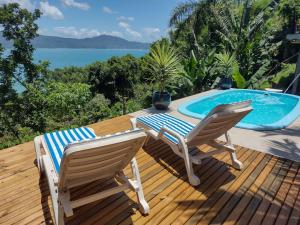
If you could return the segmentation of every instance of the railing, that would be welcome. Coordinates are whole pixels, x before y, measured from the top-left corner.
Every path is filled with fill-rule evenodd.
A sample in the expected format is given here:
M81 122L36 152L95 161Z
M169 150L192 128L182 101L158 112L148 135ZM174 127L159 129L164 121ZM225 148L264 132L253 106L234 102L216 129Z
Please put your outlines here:
M298 81L296 80L300 77L300 73L299 72L296 76L295 74L295 77L291 83L289 85L284 92L285 93L288 91L295 81Z

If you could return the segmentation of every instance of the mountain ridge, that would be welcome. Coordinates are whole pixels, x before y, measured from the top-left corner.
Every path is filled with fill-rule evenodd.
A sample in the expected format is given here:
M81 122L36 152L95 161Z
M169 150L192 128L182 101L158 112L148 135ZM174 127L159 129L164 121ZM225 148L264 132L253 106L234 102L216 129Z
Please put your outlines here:
M67 38L63 37L53 36L40 35L33 40L32 43L35 48L81 48L116 49L148 49L150 45L149 43L140 42L134 41L129 41L123 38L104 34L95 37L78 39L79 38ZM6 48L12 47L12 44L0 35L0 43Z

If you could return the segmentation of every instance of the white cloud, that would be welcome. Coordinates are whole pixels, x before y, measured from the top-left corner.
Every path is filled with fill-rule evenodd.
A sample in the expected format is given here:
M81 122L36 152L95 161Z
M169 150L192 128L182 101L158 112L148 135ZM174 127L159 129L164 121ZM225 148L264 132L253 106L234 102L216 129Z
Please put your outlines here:
M138 32L132 29L130 25L131 24L129 24L125 22L121 21L118 23L119 27L120 27L124 29L125 29L126 32L134 38L137 39L142 37L142 35Z
M102 8L102 12L106 13L107 14L113 14L118 13L114 11L110 8L106 6L103 6Z
M137 38L141 38L142 37L141 33L137 32L138 31L133 30L130 28L126 29L126 30L132 37Z
M73 0L62 0L63 4L69 7L72 7L84 10L88 10L90 7L90 5L88 3L84 2L80 2Z
M119 21L134 21L134 17L129 17L121 16L116 19Z
M130 26L128 23L124 22L120 22L118 23L119 27L126 29L131 27Z
M34 10L35 6L31 1L32 0L0 0L0 5L2 5L12 3L17 3L19 4L21 8L25 8L29 10Z
M144 32L147 37L151 40L155 40L159 38L160 36L160 30L159 28L151 27L147 27L143 29Z
M102 32L102 34L104 34L118 37L123 37L124 36L121 32L117 31L113 31L111 32Z
M56 20L60 20L64 18L64 16L62 12L56 7L51 5L46 1L47 2L40 2L40 9L43 14L43 16L47 16L52 18Z
M54 28L54 32L55 31L57 35L65 37L78 38L89 38L105 34L106 35L108 35L121 37L124 35L120 32L116 31L106 32L107 31L101 32L96 29L84 28L78 28L71 26L69 27L58 27Z
M63 27L58 27L54 28L54 31L61 35L65 37L80 38L92 37L100 35L99 31L95 29L82 28L78 29L72 26L68 27L65 27L61 26Z
M161 32L160 31L160 29L158 28L147 27L147 28L142 29L144 30L146 34L150 35L153 34Z
M43 35L47 35L48 33L48 29L46 28L40 28L39 26L38 33L38 34Z

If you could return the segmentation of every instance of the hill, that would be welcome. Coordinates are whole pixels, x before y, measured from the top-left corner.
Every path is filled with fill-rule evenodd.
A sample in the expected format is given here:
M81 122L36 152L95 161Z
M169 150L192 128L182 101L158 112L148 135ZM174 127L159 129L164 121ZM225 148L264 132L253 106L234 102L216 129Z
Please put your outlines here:
M47 36L41 35L32 41L34 48L88 48L111 49L145 49L149 48L149 43L138 42L134 41L129 41L125 39L118 37L107 35L101 35L96 37L80 39L72 38L67 38L52 36ZM1 34L0 39L0 43L6 48L11 47L11 43L5 40Z

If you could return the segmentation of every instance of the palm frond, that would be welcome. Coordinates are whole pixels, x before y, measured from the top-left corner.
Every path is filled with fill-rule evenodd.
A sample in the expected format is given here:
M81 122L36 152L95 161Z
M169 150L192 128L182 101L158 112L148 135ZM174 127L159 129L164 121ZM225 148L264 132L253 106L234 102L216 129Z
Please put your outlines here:
M197 4L199 4L195 1L191 0L190 1L179 4L173 11L171 15L170 21L169 22L169 26L171 27L176 25L179 23L180 23L188 17L193 14L194 10L197 8Z

